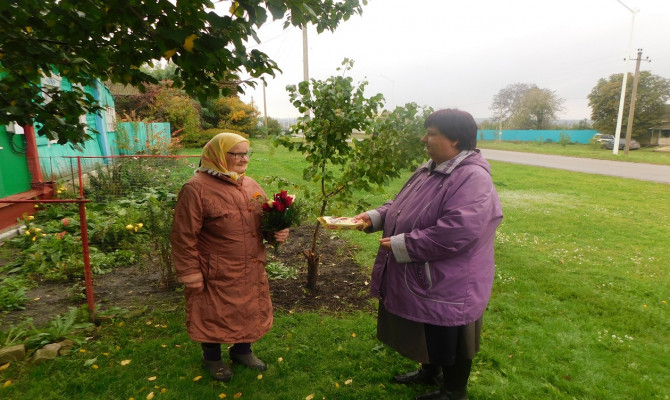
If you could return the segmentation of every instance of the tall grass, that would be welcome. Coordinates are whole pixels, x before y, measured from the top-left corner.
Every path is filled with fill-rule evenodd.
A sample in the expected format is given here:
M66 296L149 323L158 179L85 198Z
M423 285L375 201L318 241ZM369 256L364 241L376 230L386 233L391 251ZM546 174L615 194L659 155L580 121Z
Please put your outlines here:
M493 178L499 191L505 216L496 238L497 269L492 298L485 316L481 351L476 357L469 390L470 399L666 399L670 397L670 310L669 245L670 185L492 162ZM269 369L261 374L235 367L231 383L213 383L199 365L200 348L185 335L183 303L167 308L159 308L138 318L119 318L101 326L96 335L76 353L42 365L14 363L0 373L0 398L19 399L144 399L152 391L157 399L216 399L241 393L241 399L304 399L313 394L315 399L408 399L430 388L400 386L388 382L392 374L415 368L414 364L379 344L375 338L375 317L369 314L277 313L274 329L254 346L255 352L269 363ZM272 148L265 142L253 142L255 153L248 172L253 176L278 175L299 183L303 157ZM358 248L362 268L370 269L380 236L347 231L344 235ZM399 179L380 194L360 194L376 205L392 197L403 182Z

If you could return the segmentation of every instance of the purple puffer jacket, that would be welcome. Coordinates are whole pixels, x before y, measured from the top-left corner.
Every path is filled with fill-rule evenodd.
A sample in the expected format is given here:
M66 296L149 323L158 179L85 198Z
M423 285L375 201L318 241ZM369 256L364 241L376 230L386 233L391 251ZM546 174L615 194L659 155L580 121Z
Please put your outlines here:
M495 232L502 219L501 205L490 175L490 166L477 150L462 152L452 159L439 165L431 172L430 161L420 166L393 200L368 213L372 221L371 231L383 230L383 237L391 237L392 253L380 248L372 271L371 294L381 299L387 311L409 320L443 326L460 326L474 321L482 316L490 297L494 276L494 246Z

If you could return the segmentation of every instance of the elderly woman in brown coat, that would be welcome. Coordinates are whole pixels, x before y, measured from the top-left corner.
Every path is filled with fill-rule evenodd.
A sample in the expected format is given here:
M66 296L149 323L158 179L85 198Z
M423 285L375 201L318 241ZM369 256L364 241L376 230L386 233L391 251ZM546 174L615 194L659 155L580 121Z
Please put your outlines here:
M229 381L232 377L231 367L221 358L221 344L231 344L229 355L232 361L253 369L266 370L266 365L251 351L251 343L255 342L271 329L273 319L268 280L265 270L266 252L262 235L272 235L280 243L288 238L288 229L272 233L261 231L259 203L255 200L258 196L267 197L258 183L244 174L249 161L249 140L235 133L219 133L204 146L199 168L194 176L183 186L178 196L171 236L173 259L179 281L185 284L187 330L190 337L201 344L203 352L203 366L216 381Z

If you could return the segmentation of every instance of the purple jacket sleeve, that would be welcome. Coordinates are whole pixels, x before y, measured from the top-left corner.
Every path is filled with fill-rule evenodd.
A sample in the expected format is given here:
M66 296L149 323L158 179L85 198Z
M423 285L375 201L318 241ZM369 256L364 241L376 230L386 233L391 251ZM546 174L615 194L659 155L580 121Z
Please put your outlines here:
M428 262L453 257L466 250L477 241L488 227L496 208L495 206L497 197L494 192L494 188L490 176L483 170L476 168L460 177L454 184L454 192L443 199L442 213L433 226L421 229L416 229L404 235L405 254L410 260L400 260L396 257L399 262ZM391 243L397 245L399 241L394 235ZM402 254L402 249L398 249L400 254Z

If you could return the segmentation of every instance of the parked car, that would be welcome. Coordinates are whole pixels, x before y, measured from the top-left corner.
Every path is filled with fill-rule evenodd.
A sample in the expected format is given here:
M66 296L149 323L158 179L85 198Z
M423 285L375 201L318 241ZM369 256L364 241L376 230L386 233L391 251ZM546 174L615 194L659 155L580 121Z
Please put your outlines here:
M612 150L614 146L614 138L602 142L602 148ZM640 147L640 143L633 139L631 139L629 143L629 149L632 150L639 149ZM626 139L624 138L620 138L619 144L618 148L622 151L625 147Z
M596 142L597 143L603 143L607 141L608 140L612 140L614 139L614 135L598 133L593 136L592 140Z

